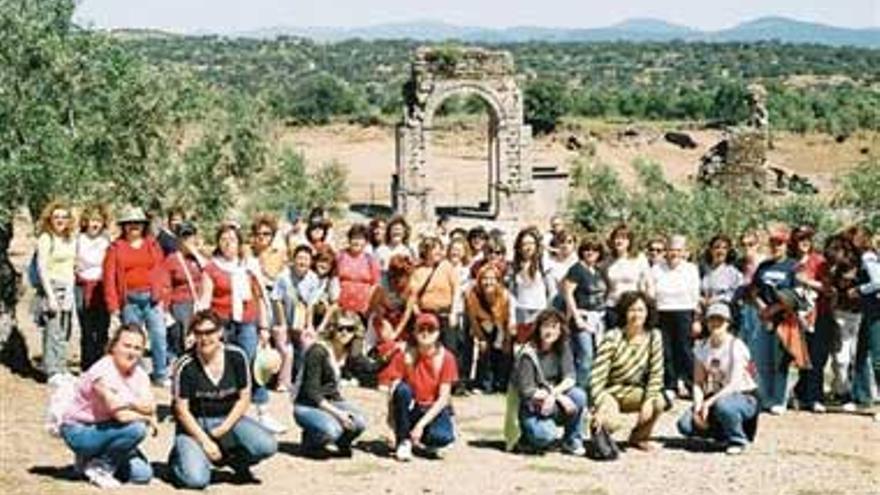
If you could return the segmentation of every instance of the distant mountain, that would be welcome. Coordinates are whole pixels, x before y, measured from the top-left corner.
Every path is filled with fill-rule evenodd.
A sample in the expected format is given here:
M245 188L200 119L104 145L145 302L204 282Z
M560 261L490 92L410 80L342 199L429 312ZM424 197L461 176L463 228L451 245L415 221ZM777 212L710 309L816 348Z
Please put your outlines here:
M412 22L390 23L352 28L322 27L275 27L229 34L234 37L255 38L272 38L280 36L304 37L323 42L331 42L349 39L377 40L382 39L411 39L435 42L449 40L492 43L538 41L560 42L593 41L668 41L674 40L720 42L748 42L774 40L790 43L814 43L838 46L847 45L870 48L880 48L880 28L852 29L802 21L781 17L765 17L742 23L732 28L716 31L703 31L653 18L634 18L607 27L578 29L523 26L497 29L469 26L460 26L439 21L421 20Z

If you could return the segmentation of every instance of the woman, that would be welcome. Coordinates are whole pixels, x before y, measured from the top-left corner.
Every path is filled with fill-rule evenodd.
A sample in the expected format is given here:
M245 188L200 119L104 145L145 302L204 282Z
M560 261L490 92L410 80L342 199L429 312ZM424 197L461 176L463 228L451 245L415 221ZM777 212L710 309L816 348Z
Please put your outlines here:
M525 325L533 323L538 314L549 305L552 297L556 290L554 282L544 267L540 232L535 228L531 227L523 230L517 235L514 245L514 258L512 267L511 292L516 302L516 324Z
M515 303L506 287L501 283L500 270L494 263L486 263L479 271L474 284L465 294L465 307L473 348L472 355L477 357L470 363L468 381L486 393L506 390L508 383L512 364L513 342L516 335L515 316Z
M827 362L831 337L835 325L830 309L826 291L827 275L827 264L824 256L814 248L813 239L815 231L811 226L799 226L792 233L789 243L789 255L797 261L796 270L797 290L807 302L807 308L799 312L811 366L807 369L802 369L795 389L800 406L815 413L824 413L826 409L823 403L824 379L824 369Z
M699 310L700 296L700 278L697 266L686 260L686 240L684 236L674 235L668 239L665 259L651 268L659 318L659 327L663 335L664 351L664 384L666 399L671 402L676 394L681 398L686 397L689 393L693 371L693 341L700 336L701 324L695 313Z
M386 244L376 249L375 256L378 261L383 271L387 270L391 257L398 255L405 255L414 258L415 254L409 246L411 232L411 228L404 218L400 216L395 216L387 224L385 237Z
M449 261L445 257L444 247L438 238L432 237L425 237L421 242L419 248L420 265L414 269L410 279L410 298L415 314L430 313L436 316L440 323L441 342L459 359L458 364L460 369L464 353L464 344L463 329L458 327L450 320L455 296L458 292L459 277L457 272ZM456 387L456 392L462 390Z
M455 429L451 404L452 384L458 381L458 371L454 356L440 344L440 323L435 315L424 312L416 318L414 333L414 345L398 355L392 365L394 371L390 409L390 422L393 426L397 444L395 456L398 461L405 462L412 460L414 446L427 456L435 458L442 457L442 449L455 441Z
M81 331L80 340L80 350L81 370L86 371L100 358L108 343L109 315L105 303L103 283L103 262L110 244L108 233L109 213L104 205L90 205L83 210L80 219L80 232L76 241L76 297L77 315Z
M663 376L663 352L662 337L659 330L650 328L654 311L650 300L640 292L630 291L620 295L617 309L621 326L606 333L599 347L590 382L590 396L593 402L593 439L599 438L599 431L612 433L624 425L619 413L638 413L636 424L629 437L629 443L635 448L648 451L657 449L658 445L650 440L652 429L664 410L665 404L662 396Z
M202 297L199 307L211 309L223 322L225 341L238 346L244 351L250 363L254 361L258 347L268 343L269 334L264 307L261 303L262 297L262 289L256 277L247 266L242 253L243 240L240 230L233 225L226 224L220 227L215 238L216 249L211 260L205 267L202 279ZM264 386L254 385L251 390L260 423L272 432L284 432L284 427L267 414L268 392Z
M377 251L386 244L387 240L386 234L387 226L387 221L383 218L377 217L370 220L368 227L370 232L369 239L369 244L367 247L367 252L372 255L376 255Z
M753 276L759 265L766 259L761 249L760 235L753 231L747 231L741 235L739 240L742 256L736 261L735 266L743 274L743 282L734 299L737 315L739 337L745 342L753 356L757 356L761 351L758 337L763 328L757 306L748 289L752 286Z
M494 237L487 240L483 246L483 251L473 258L470 267L470 277L475 280L477 274L484 264L490 263L494 264L501 272L501 279L505 286L510 286L508 282L510 278L509 273L510 264L507 259L507 249L503 242Z
M595 348L600 342L605 329L605 304L608 288L606 275L600 266L604 256L603 246L598 237L592 236L584 239L579 246L577 252L580 261L571 267L562 282L562 291L571 328L571 339L576 371L576 379L578 386L587 388L589 384Z
M771 231L769 240L770 246L770 258L760 264L754 274L752 284L752 292L762 325L762 330L757 332L755 338L757 351L754 355L758 373L758 382L762 407L775 415L783 415L787 406L787 386L789 369L792 359L789 353L792 349L783 347L783 342L797 340L798 333L796 317L792 322L793 309L782 296L793 292L796 284L797 262L789 257L787 246L790 236L788 230L780 227Z
M367 345L370 355L379 366L378 382L382 387L390 384L390 368L386 365L393 360L394 356L405 348L405 342L410 339L409 325L413 311L412 301L410 297L410 278L415 266L408 255L398 254L391 258L388 269L383 275L379 284L374 288L370 301L370 328Z
M320 334L324 326L324 321L330 321L326 318L337 311L341 289L336 270L336 254L328 247L315 252L313 264L313 270L318 278L318 292L310 312L312 316L312 325Z
M37 247L31 270L36 269L38 282L38 301L37 321L43 330L43 366L47 379L51 381L54 376L67 373L67 342L71 334L75 299L74 289L75 283L76 242L72 231L73 227L70 206L60 201L52 201L44 208L40 217L40 226L41 232L37 240Z
M545 258L544 262L544 266L549 277L552 280L551 289L552 294L550 298L554 300L554 306L562 308L564 303L561 299L557 301L557 295L562 286L562 282L569 271L578 261L576 238L574 235L566 231L562 231L551 240L549 245L552 249Z
M653 298L653 281L648 262L644 255L637 253L634 235L627 225L621 224L613 229L608 239L608 245L610 252L610 259L605 268L609 287L606 305L609 309L606 313L606 328L615 328L618 322L613 319L618 315L614 310L621 295L628 291L640 291Z
M297 423L302 429L302 445L309 457L319 457L326 453L325 447L330 444L335 446L338 455L345 457L352 457L351 444L366 428L366 418L353 404L344 400L340 392L340 382L342 375L342 369L346 367L357 327L357 315L346 316L338 315L328 325L324 338L309 346L305 353L302 374L302 384L295 399L294 408L294 417Z
M728 454L739 455L755 437L759 410L756 384L749 371L750 355L745 344L729 332L731 313L728 304L724 302L714 302L707 310L706 318L709 331L708 338L698 343L694 351L695 359L693 394L694 402L692 408L687 409L677 422L678 431L686 437L699 436L712 438L724 445Z
M156 432L155 405L148 375L139 365L146 342L146 336L139 326L130 324L116 328L103 356L78 379L73 401L64 416L60 431L62 438L76 455L76 468L82 472L89 481L102 488L118 487L122 481L146 485L152 477L152 466L138 448L150 429Z
M330 222L321 216L316 216L309 219L305 233L306 239L309 245L316 251L330 246L329 239L329 233L331 226Z
M167 275L163 270L164 255L157 241L147 231L148 221L141 208L127 208L117 222L122 233L109 247L104 261L103 272L106 305L111 315L111 328L118 328L120 320L125 324L145 325L148 333L152 367L151 378L154 384L167 387L170 383L168 376L167 335L164 315L168 296L165 282Z
M202 293L203 268L206 262L199 253L198 246L197 230L195 226L187 221L176 227L175 234L178 249L167 256L164 262L164 270L167 275L168 290L170 294L170 303L169 312L175 322L167 328L167 340L169 361L173 361L185 352L185 336L189 321L196 309L195 306Z
M218 316L209 309L195 313L189 329L195 340L195 348L177 362L175 370L172 405L176 424L176 432L168 463L172 475L177 483L184 488L202 489L210 485L212 465L227 465L233 468L239 481L251 482L255 480L250 470L252 466L277 452L277 442L271 433L245 414L250 406L252 381L251 360L240 347L224 343L222 322Z
M880 260L873 242L871 232L865 227L858 226L849 229L846 233L860 257L860 272L858 280L859 285L849 290L850 295L860 297L862 317L857 340L856 360L854 364L853 391L853 399L858 406L867 407L872 406L871 384L872 364L875 384L880 380L880 296ZM874 419L880 419L878 414ZM851 405L848 409L854 409Z
M311 269L313 262L312 249L307 245L299 245L292 253L290 267L278 276L270 296L274 319L277 324L273 327L272 337L282 357L282 361L277 382L276 391L281 392L287 391L291 386L294 360L294 342L290 337L300 335L307 329L312 329L313 309L320 294L320 279Z
M339 300L340 310L356 312L363 320L366 316L368 308L370 295L374 286L379 283L381 272L380 266L376 259L365 252L369 232L366 226L359 224L355 224L348 230L348 248L337 255L336 267L341 290Z
M731 304L744 283L743 274L733 265L732 241L726 235L718 234L709 241L708 248L704 254L705 271L700 281L701 301L702 307L706 308L714 302L722 301Z
M472 264L478 263L482 258L484 256L485 246L489 239L487 231L481 226L477 226L470 229L467 233L467 241L469 245L469 250L473 255Z
M564 453L582 457L585 453L582 436L583 416L587 400L585 392L576 385L574 363L566 332L566 323L563 315L554 309L541 311L535 321L536 330L529 341L517 355L512 384L519 399L518 416L522 441L529 447L543 452L557 439L557 423L565 427L561 446Z
M851 242L842 234L831 236L826 243L825 254L828 262L827 277L829 308L835 321L837 330L831 355L832 363L833 380L831 389L834 395L844 406L844 410L856 410L852 399L852 390L853 364L856 360L857 350L857 340L862 316L858 291L850 291L858 286L859 270L861 262L859 256Z

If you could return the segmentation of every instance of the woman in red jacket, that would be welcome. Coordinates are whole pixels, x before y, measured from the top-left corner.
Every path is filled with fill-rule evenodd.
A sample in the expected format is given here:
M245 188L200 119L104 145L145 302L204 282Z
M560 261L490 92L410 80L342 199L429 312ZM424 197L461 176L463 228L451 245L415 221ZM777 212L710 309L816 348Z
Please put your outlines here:
M147 231L148 221L142 209L133 207L125 210L118 221L122 233L109 247L104 261L103 276L106 304L111 316L111 328L117 328L122 324L145 325L149 336L153 384L169 385L166 334L164 316L167 297L163 264L164 258L163 253L157 242Z

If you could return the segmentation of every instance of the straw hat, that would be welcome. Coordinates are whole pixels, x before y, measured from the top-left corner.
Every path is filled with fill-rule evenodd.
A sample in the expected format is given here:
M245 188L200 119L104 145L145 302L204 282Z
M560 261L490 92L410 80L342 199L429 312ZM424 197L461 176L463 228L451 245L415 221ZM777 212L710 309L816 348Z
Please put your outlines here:
M253 374L254 380L258 385L263 386L280 370L282 362L282 358L279 352L270 346L266 345L258 348L254 361L253 368Z
M148 223L148 220L142 208L131 206L127 206L122 212L117 221L119 225L130 223Z

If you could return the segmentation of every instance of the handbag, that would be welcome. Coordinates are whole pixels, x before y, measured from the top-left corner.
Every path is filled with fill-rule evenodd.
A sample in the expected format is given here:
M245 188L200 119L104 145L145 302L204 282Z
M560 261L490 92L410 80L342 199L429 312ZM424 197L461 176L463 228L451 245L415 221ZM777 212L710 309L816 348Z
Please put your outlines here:
M619 448L607 430L601 426L594 426L591 430L592 447L589 455L593 460L602 461L610 461L618 459L620 453Z

